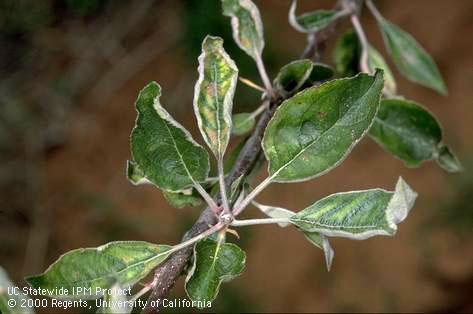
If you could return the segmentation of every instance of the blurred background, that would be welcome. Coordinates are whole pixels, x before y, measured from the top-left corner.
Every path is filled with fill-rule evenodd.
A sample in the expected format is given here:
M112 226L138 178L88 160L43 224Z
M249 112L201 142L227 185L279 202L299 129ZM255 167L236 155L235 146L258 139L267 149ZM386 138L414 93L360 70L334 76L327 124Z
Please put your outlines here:
M163 85L163 105L200 140L191 107L201 41L207 33L225 38L225 47L237 64L242 76L260 82L253 63L232 41L229 20L221 15L220 1L214 0L152 0L137 1L85 0L0 0L0 264L18 285L25 286L24 276L41 272L62 253L80 247L91 247L115 240L144 240L157 243L176 243L199 214L200 208L175 209L169 206L159 191L151 187L133 187L125 177L125 162L130 157L129 136L135 120L134 101L140 89L152 79ZM400 174L420 195L414 209L393 238L379 237L363 241L334 239L335 259L331 272L326 271L322 252L311 245L295 230L266 226L242 230L240 244L248 253L246 270L240 278L224 285L211 311L224 312L398 312L473 311L473 125L473 47L470 40L473 29L473 2L469 0L443 1L419 0L379 1L378 6L386 17L414 35L435 59L447 83L449 95L445 97L405 81L395 72L401 94L424 105L437 116L444 128L444 138L459 156L466 171L450 176L431 161L416 169L408 169L369 139L362 141L344 163L328 174L314 181L288 185L274 184L259 198L260 202L299 210L322 197L335 192L379 187L392 189ZM299 57L305 45L305 36L290 28L286 19L290 1L256 1L264 19L266 45L263 58L272 77L283 64ZM257 92L239 83L235 103L235 111L251 111L260 103ZM362 19L371 43L385 53L374 19L366 14ZM334 1L301 1L298 11L333 7ZM341 24L329 43L323 61L331 63L331 48L338 35L349 26ZM171 297L185 297L182 278ZM257 216L257 211L249 210L247 216ZM46 308L37 312L52 312Z

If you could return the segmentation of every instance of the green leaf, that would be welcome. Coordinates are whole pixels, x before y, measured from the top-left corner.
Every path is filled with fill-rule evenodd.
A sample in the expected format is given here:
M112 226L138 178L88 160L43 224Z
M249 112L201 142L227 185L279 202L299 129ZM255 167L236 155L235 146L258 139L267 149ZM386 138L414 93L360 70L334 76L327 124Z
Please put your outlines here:
M256 124L255 118L253 113L240 113L233 115L233 124L232 133L235 135L243 135L248 133L254 128L255 122Z
M222 0L223 15L231 17L231 22L234 39L238 46L255 60L260 59L264 47L263 26L259 10L255 4L250 0Z
M202 301L207 302L212 301L216 298L221 283L228 281L240 275L244 269L246 258L246 253L233 243L224 243L221 241L217 242L210 239L206 239L197 243L194 248L194 260L193 265L186 279L185 287L187 294L192 301Z
M300 87L304 84L309 77L312 72L313 68L313 64L311 60L307 59L302 59L291 62L281 68L279 72L274 81L274 86L280 93L284 95L288 95L298 91Z
M377 16L377 20L382 33L385 45L391 56L393 61L403 76L412 81L435 90L441 94L446 95L447 89L439 71L432 58L417 42L411 35L401 29L397 26L380 16Z
M333 57L333 61L335 65L335 69L338 74L342 76L353 76L359 72L359 62L360 58L361 48L359 41L356 34L352 31L348 31L343 34L337 41L334 50Z
M203 200L199 193L194 189L192 188L188 190L184 190L180 192L175 192L163 191L163 195L170 205L176 208L193 207L199 206L203 204Z
M437 162L442 168L448 172L454 173L459 172L463 170L463 168L461 164L455 155L450 151L449 147L445 146L446 145L441 145L439 149L437 160Z
M145 176L144 172L141 169L136 162L129 160L127 162L127 171L126 169L128 181L129 180L133 185L139 185L152 184L152 182L148 180Z
M327 80L333 77L334 73L334 70L328 65L321 63L313 63L313 68L308 80L312 83L322 82Z
M234 92L237 84L238 70L235 64L225 51L223 47L223 39L217 37L207 36L202 43L202 53L199 58L199 78L195 87L194 102L194 110L202 136L218 160L222 159L229 141L231 132L232 122L231 116L232 112Z
M307 180L322 175L341 163L356 144L370 128L376 114L383 85L383 76L381 70L373 76L361 74L353 78L336 80L325 83L318 87L312 87L301 92L282 103L269 123L263 138L263 147L266 158L269 162L268 170L271 182L294 182Z
M168 257L171 246L163 245L157 245L140 241L118 241L106 244L97 248L82 248L71 251L63 255L42 274L26 278L27 282L34 288L49 289L47 296L59 299L95 299L103 296L103 289L109 289L115 284L125 287L132 286L142 279L154 268L161 263ZM76 287L92 288L90 293L77 293ZM58 294L56 287L68 289L68 293L64 295Z
M442 155L440 151L443 146L441 143L442 139L442 131L439 124L433 115L417 103L400 98L382 99L378 113L370 130L370 136L386 150L403 161L407 167L417 167L424 161L435 159Z
M362 191L357 191L333 194L320 200L291 217L291 222L307 232L318 232L327 236L334 236L343 237L360 240L379 235L394 235L397 229L397 224L401 222L406 218L414 203L417 195L405 182L402 178L399 178L394 192L390 192L380 189L374 189Z
M384 91L390 95L396 94L397 90L397 85L393 74L383 57L375 48L370 45L368 47L368 66L373 73L378 68L382 69L384 73L385 77Z
M297 1L294 0L291 5L289 12L289 22L297 31L305 33L314 33L319 31L329 26L333 22L337 19L345 14L345 12L343 12L332 10L319 10L305 13L297 17L296 14Z
M7 314L30 314L34 313L34 308L28 306L22 307L22 302L27 304L28 300L31 300L27 295L11 281L8 275L4 269L0 266L0 313ZM13 294L9 293L8 288L14 288L18 289L18 294ZM8 303L9 300L14 300L15 304L13 306Z
M131 148L133 159L138 166L145 178L163 190L176 192L188 188L196 182L206 181L209 170L209 159L206 150L194 141L188 131L171 117L167 111L160 105L161 88L156 82L152 82L141 91L136 102L136 108L138 115L135 126L131 135Z
M334 60L336 67L338 73L343 76L351 76L359 72L359 63L361 55L361 45L357 36L354 32L350 31L343 35L337 42L334 52ZM383 57L373 46L369 45L368 48L368 65L371 71L375 72L378 67L384 71L385 81L384 91L390 94L395 94L397 88L395 79L391 70Z
M306 232L302 231L307 240L317 247L323 250L325 255L327 269L330 270L334 255L334 252L327 238L324 236L316 232ZM273 218L290 218L296 214L295 212L283 208L272 206L263 205L253 201L253 205L254 205L267 216ZM288 222L289 223L277 223L281 227L287 227L292 223Z

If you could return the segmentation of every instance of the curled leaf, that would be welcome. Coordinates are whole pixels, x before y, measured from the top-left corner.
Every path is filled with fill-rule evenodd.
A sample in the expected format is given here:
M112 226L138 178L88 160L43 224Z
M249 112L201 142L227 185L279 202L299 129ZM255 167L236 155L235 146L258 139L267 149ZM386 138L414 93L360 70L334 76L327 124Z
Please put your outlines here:
M105 289L111 289L116 283L122 287L128 287L132 286L145 277L154 268L167 258L171 247L166 245L157 245L140 241L118 241L106 244L97 248L82 248L65 253L42 274L26 278L27 282L34 288L48 289L48 297L53 297L59 299L94 299L102 297ZM67 289L68 293L60 294L60 289L54 288L62 288ZM90 290L77 291L76 287L90 288Z
M299 16L296 16L297 1L293 0L293 1L289 10L289 22L297 31L305 33L314 33L319 31L327 27L336 20L342 16L346 15L346 11L326 10L319 10L305 13Z
M186 279L185 287L187 294L191 300L207 302L214 300L218 294L221 283L228 281L240 275L243 271L245 266L246 256L245 252L236 245L232 243L225 243L221 240L218 242L208 238L197 243L194 248L194 261L191 269Z
M256 5L250 0L222 0L223 14L227 16L231 17L231 24L233 33L233 37L238 46L255 60L260 59L264 47L263 26L261 19L260 13Z
M402 178L399 178L394 192L378 189L338 193L329 196L322 199L291 217L291 222L307 232L318 232L324 235L329 236L344 237L357 240L361 240L378 235L394 235L397 229L397 225L405 219L413 206L417 195L407 184Z
M131 149L134 162L128 172L134 177L140 170L139 174L158 187L164 190L177 192L188 188L198 182L202 182L206 180L209 170L209 160L207 151L193 140L191 135L185 128L172 118L168 112L162 107L159 101L161 94L161 88L156 82L152 82L141 91L136 102L136 108L138 115L135 126L131 135Z
M277 90L284 95L288 95L298 91L301 86L305 83L311 74L313 69L313 64L311 60L307 59L303 59L294 61L282 67L279 72L274 81L274 85Z
M202 43L202 53L199 58L199 78L195 87L194 100L194 110L202 136L218 160L222 159L229 141L232 127L232 121L231 117L233 104L233 97L237 82L238 70L234 62L225 51L223 48L223 40L218 37L207 36Z

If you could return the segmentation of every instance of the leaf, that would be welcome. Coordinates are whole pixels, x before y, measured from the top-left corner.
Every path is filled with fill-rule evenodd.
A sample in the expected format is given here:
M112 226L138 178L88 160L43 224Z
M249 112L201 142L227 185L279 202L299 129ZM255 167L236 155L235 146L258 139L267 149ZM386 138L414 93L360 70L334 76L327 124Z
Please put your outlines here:
M313 63L313 68L308 80L312 83L315 83L325 81L333 77L334 73L334 70L328 65L321 63Z
M322 175L338 165L349 153L356 144L370 128L378 109L380 96L383 85L383 76L381 71L372 76L361 74L353 78L330 81L318 87L314 87L304 90L281 104L266 128L262 144L266 158L269 162L268 170L271 182L294 182L307 180Z
M329 242L328 238L322 234L321 234L317 232L303 232L305 238L315 246L324 251L325 260L326 264L327 270L330 271L332 263L333 263L334 255L334 251Z
M251 113L240 113L233 115L233 124L232 133L235 135L243 135L248 133L253 129L256 122L255 119L254 115Z
M195 183L205 181L209 171L209 162L208 155L205 149L194 141L188 131L171 117L167 111L160 105L161 87L155 82L151 82L141 91L136 102L136 108L138 115L135 126L131 135L131 149L134 161L141 171L145 178L161 189L175 192L186 189Z
M30 314L34 313L34 308L29 306L21 307L22 303L28 304L28 300L31 300L26 294L11 281L8 275L4 269L0 266L0 313L7 314ZM17 294L9 293L8 288L18 289ZM12 306L8 303L9 300L14 300L16 304Z
M313 68L313 64L311 60L307 59L302 59L291 62L281 68L279 72L274 81L274 86L281 94L286 95L291 94L299 90L299 89L306 81L309 77L311 73Z
M199 193L195 189L191 188L191 189L179 192L175 192L163 191L163 195L170 205L176 208L193 207L199 206L203 204L203 201Z
M71 251L63 255L47 269L44 273L26 278L27 282L35 289L40 288L49 290L47 296L59 299L94 299L103 297L99 288L108 289L115 284L125 287L132 286L142 279L154 268L168 258L170 246L164 245L157 245L140 241L118 241L106 244L97 248L82 248ZM90 293L77 294L76 287L92 288ZM58 294L55 287L68 289L68 293L64 295Z
M399 178L394 192L390 192L380 189L374 189L362 191L357 191L333 194L320 200L291 217L291 222L307 232L318 232L327 236L335 236L361 240L378 235L394 235L397 229L397 224L404 220L413 206L417 195L407 184L402 178Z
M337 19L346 13L333 10L319 10L306 13L296 17L297 0L294 0L291 5L289 12L289 22L293 28L300 32L307 33L314 33L319 31L327 27Z
M238 70L234 62L228 55L223 48L223 39L217 37L207 36L202 43L202 53L199 58L199 78L195 86L194 101L193 105L199 128L204 139L218 160L222 159L229 141L231 132L232 122L231 118L234 92L237 84Z
M441 145L439 149L437 160L437 163L445 170L452 173L459 172L463 170L463 168L461 164L455 155L450 151L449 147L445 146L446 145Z
M392 95L397 93L397 85L393 74L383 57L373 46L369 45L368 48L368 66L373 73L378 68L382 69L384 73L385 77L384 92Z
M357 36L354 32L350 31L342 36L337 42L334 52L334 61L336 66L337 72L343 76L351 76L359 72L359 62L361 55L361 45ZM369 45L368 48L368 65L373 74L378 67L384 71L385 81L384 91L390 94L395 94L397 88L395 79L391 70L383 57L373 46Z
M359 72L359 62L360 58L361 48L359 41L356 34L352 31L348 31L343 34L337 41L334 50L333 57L333 61L335 65L335 69L338 74L342 76L353 76Z
M412 81L435 90L443 95L447 95L447 89L439 71L432 58L417 42L411 35L401 29L397 26L380 16L377 16L377 21L382 33L385 45L391 56L393 61L402 75Z
M228 281L240 275L244 269L246 258L246 253L233 243L227 243L217 242L210 239L206 239L197 243L194 248L194 260L193 265L186 279L185 287L187 294L192 301L202 301L207 302L212 301L216 298L221 283Z
M264 47L263 26L259 10L255 4L250 0L222 0L223 15L231 17L231 22L233 34L233 37L238 46L255 60L260 59Z
M317 247L323 250L325 256L327 269L330 270L334 255L334 252L327 238L324 236L316 232L303 232L303 233L307 240ZM267 216L273 218L290 218L296 214L296 213L287 209L282 208L273 206L269 206L263 205L253 201L253 205L254 205ZM286 227L292 224L289 222L287 223L277 223L281 227Z
M280 207L263 205L256 202L257 201L252 201L253 205L259 209L260 211L266 215L271 218L288 218L292 217L295 213L292 211ZM281 227L286 227L290 225L290 223L288 222L282 222L277 224Z
M382 99L378 113L370 130L370 136L386 150L403 161L407 167L417 167L424 161L435 159L441 154L439 150L444 147L441 143L442 137L442 131L440 126L433 115L417 103L400 98Z

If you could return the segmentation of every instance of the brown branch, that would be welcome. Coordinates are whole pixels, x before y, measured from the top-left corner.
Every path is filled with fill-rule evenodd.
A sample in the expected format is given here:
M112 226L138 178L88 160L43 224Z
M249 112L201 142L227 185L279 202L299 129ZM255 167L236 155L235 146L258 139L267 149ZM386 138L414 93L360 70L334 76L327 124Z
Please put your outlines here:
M154 282L155 286L149 298L143 313L151 313L159 311L159 301L166 297L176 282L183 272L190 259L192 252L192 247L187 247L171 255L166 261L156 268L154 276ZM242 175L247 175L261 154L261 143L265 129L276 109L284 99L279 98L271 101L268 109L263 112L251 136L249 137L240 153L234 166L226 178L226 183L228 187L238 178ZM317 52L323 46L333 32L338 23L338 19L325 29L319 32L313 41L309 41L307 46L303 54L302 58L320 58ZM182 241L192 238L206 230L217 222L215 215L208 207L201 214L195 223L187 233L183 236ZM219 196L216 197L220 203ZM154 301L154 306L151 305Z

